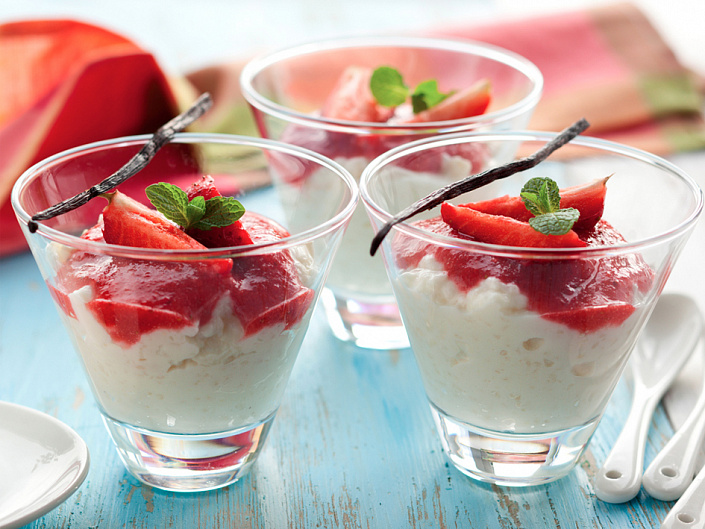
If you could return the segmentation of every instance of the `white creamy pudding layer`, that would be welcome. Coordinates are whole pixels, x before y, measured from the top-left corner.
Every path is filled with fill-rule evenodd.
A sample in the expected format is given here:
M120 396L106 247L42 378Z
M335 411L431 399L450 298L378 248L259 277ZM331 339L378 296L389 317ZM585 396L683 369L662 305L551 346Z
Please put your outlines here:
M461 292L449 278L438 261L427 254L416 268L403 271L395 281L397 298L429 400L443 412L464 423L496 432L537 433L555 432L584 424L598 417L620 375L634 341L634 326L630 320L618 327L607 327L588 334L583 334L564 325L545 320L537 313L527 310L527 299L514 284L505 284L493 277L488 278L466 293ZM639 308L629 318L639 318Z
M310 312L292 328L284 330L284 323L265 328L251 336L244 338L241 324L232 313L230 296L222 296L208 324L175 330L162 329L143 335L140 341L128 347L115 343L86 306L92 297L91 287L86 286L69 295L77 319L72 318L62 313L92 383L96 397L104 411L112 418L132 425L156 431L180 433L203 433L222 432L257 423L276 411L296 358Z

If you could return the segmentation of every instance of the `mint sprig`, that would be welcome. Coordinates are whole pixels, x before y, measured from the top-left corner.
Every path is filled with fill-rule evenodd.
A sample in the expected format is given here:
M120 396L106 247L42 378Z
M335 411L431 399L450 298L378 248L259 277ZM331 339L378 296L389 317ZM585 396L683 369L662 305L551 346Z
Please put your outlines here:
M404 103L407 99L409 94L409 87L404 83L402 75L394 68L386 66L381 66L373 71L370 81L370 88L373 95L379 104L388 107L394 107Z
M560 208L560 195L558 185L552 179L545 177L534 177L527 182L519 193L527 209L535 216L529 220L529 224L538 232L548 235L563 235L569 232L578 219L580 214L576 208Z
M443 93L439 91L437 81L433 79L419 83L411 94L400 72L394 68L387 66L381 66L374 70L370 80L370 89L376 101L382 106L393 107L403 104L410 96L414 115L438 104L453 93Z
M414 92L411 96L412 108L415 115L438 104L454 92L446 93L439 92L437 80L433 79L422 82L415 88Z
M241 203L232 197L217 196L206 200L201 196L197 196L189 201L187 194L177 186L165 182L149 185L145 190L146 195L155 208L168 219L177 224L185 230L193 228L201 230L209 230L216 227L225 227L237 221L244 214L245 210Z

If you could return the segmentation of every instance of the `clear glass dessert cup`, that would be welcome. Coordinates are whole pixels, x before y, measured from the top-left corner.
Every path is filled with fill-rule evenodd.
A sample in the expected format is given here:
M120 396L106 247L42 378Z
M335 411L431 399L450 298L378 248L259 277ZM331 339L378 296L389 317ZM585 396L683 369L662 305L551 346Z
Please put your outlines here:
M438 218L438 207L393 227L380 247L417 363L444 451L460 471L481 481L510 486L527 486L551 481L566 475L580 458L596 428L634 346L703 207L702 192L688 175L667 161L642 151L599 140L579 137L534 168L495 182L449 201L456 206L506 195L517 196L525 182L533 176L551 177L562 188L578 185L597 190L587 182L609 176L602 218L624 237L582 248L529 248L486 243L460 237ZM414 142L381 155L364 170L360 186L362 200L377 231L396 214L424 196L427 187L439 188L452 182L445 173L428 171L429 161L467 145L481 143L488 152L483 169L498 165L491 153L511 143L521 155L534 152L555 136L549 133L511 132L458 134ZM601 222L594 233L607 233L610 229ZM430 186L415 185L423 177Z
M236 197L245 207L258 233L278 233L250 244L220 248L173 250L116 245L78 236L95 224L108 201L97 197L78 209L41 223L34 234L27 229L31 216L100 182L128 161L149 140L147 136L120 138L82 146L48 158L23 173L12 190L12 204L62 320L81 359L104 422L128 471L145 484L172 491L201 491L227 486L246 474L260 453L278 408L331 262L358 199L357 185L345 169L314 152L268 140L223 135L177 134L142 171L117 188L137 200L146 201L145 186L164 181L184 188L209 174L222 194ZM314 165L328 184L327 200L312 202L308 181L291 183L291 172Z
M472 131L515 130L525 128L541 95L543 81L540 71L526 59L505 50L480 43L411 37L362 37L337 39L298 46L255 59L245 66L241 78L242 91L250 105L262 136L309 148L339 162L358 180L367 163L390 148L412 140L449 132ZM323 118L319 111L345 69L350 66L368 67L391 66L398 70L412 89L420 82L436 78L441 91L461 90L484 78L490 80L492 99L486 113L463 119L417 123L398 124ZM369 238L373 232L362 205L358 205L333 266L323 294L323 301L333 333L340 339L363 348L392 349L407 347L408 341L381 258L369 259L367 249ZM466 168L448 166L447 171L456 173Z

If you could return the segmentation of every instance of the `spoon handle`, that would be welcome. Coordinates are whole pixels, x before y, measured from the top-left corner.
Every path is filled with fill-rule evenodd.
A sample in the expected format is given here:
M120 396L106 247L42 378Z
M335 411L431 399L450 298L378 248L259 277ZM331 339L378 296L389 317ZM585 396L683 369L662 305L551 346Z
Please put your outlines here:
M697 476L686 490L679 500L673 507L661 525L661 529L705 529L705 467L702 468Z
M632 406L622 430L613 447L596 476L595 481L595 490L597 497L603 501L611 503L622 503L633 499L638 493L641 487L641 479L643 468L645 442L653 413L661 395L648 392L635 380L635 385Z
M702 440L705 436L705 387L701 393L694 407L681 427L657 455L644 473L643 480L644 488L649 495L658 500L667 501L677 500L685 491L691 483L696 472L696 465Z

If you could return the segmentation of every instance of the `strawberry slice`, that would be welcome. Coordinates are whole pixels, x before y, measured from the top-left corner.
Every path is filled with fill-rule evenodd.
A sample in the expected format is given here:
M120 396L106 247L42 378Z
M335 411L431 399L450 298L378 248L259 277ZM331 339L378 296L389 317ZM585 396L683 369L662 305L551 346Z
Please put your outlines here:
M158 212L150 209L119 191L115 191L109 199L109 203L102 212L103 220L103 235L106 243L126 246L160 249L206 249L204 246L185 233L181 229Z
M208 248L215 248L248 245L253 243L252 239L243 227L239 220L225 227L218 227L207 230L202 230L193 228L189 229L186 233ZM198 196L203 196L205 200L222 195L216 187L213 177L205 174L199 181L193 183L186 191L189 201Z
M106 243L118 245L136 247L160 249L189 250L187 249L204 250L208 248L187 234L157 211L151 209L122 193L116 190L109 199L109 205L102 211L103 225L103 236ZM216 259L208 262L217 270L225 274L230 271L232 264L229 259Z
M377 103L370 89L370 80L373 72L371 68L355 66L350 66L344 70L333 89L325 101L321 109L321 116L332 119L363 122L386 122L392 115L394 111Z
M572 230L564 235L546 235L535 230L526 222L522 222L512 218L498 215L492 215L475 210L468 207L457 206L444 202L441 207L441 216L446 223L459 232L469 236L478 241L488 243L511 246L526 247L564 248L569 247L585 247L586 243Z
M472 85L449 96L438 104L417 114L405 121L409 123L426 122L446 121L466 118L482 114L486 111L491 101L491 82L487 79L481 79Z
M573 231L582 232L591 230L601 218L603 213L606 194L606 184L609 177L598 179L586 184L577 185L560 190L560 208L576 208L580 213L580 217L573 227ZM526 207L521 197L511 197L507 195L495 199L465 204L463 206L485 213L510 217L520 221L527 222L533 215Z
M213 177L209 175L202 175L201 179L194 182L188 187L186 191L189 201L198 196L202 196L206 200L222 195L216 187Z
M580 216L574 225L573 230L581 232L591 230L601 220L604 210L606 194L607 189L606 184L610 177L608 176L583 185L578 185L567 188L560 191L561 197L560 208L575 208L580 212Z
M302 125L292 124L284 130L280 139L284 142L308 148L334 159L362 157L370 160L399 145L428 136L424 134L403 131L405 124L464 118L484 113L491 102L491 87L488 80L482 79L473 85L450 96L437 105L416 115L412 115L411 105L406 103L396 108L388 108L377 103L370 88L371 68L352 66L345 70L319 111L322 117L354 122L383 123L401 128L391 134L380 134L373 131L366 133L361 128L357 134L319 129ZM444 158L448 156L460 156L472 161L475 173L488 156L485 146L470 144L465 146L451 146L433 151L434 155L415 162L418 167L409 168L420 171L438 171L442 166ZM282 171L283 177L292 182L307 177L314 168L311 163ZM264 124L260 122L260 130L266 138L268 132Z

